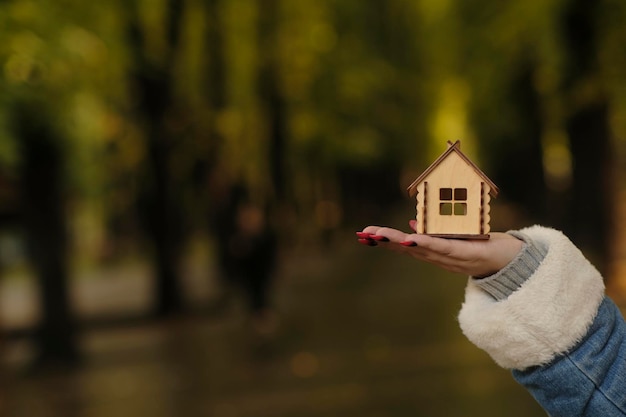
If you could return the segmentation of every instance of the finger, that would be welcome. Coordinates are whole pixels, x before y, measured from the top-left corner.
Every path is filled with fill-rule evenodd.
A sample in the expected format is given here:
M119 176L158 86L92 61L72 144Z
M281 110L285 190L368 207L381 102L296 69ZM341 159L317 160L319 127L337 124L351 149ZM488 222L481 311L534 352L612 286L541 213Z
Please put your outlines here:
M365 237L379 241L384 242L388 241L399 242L404 241L407 234L399 230L387 227L375 226L369 226L364 228L362 232L358 232L357 235L361 234L360 238L361 237Z
M359 238L358 241L360 243L367 246L376 246L377 244L377 242L371 239L367 238Z
M365 227L362 231L362 233L366 233L370 235L375 235L378 230L382 228L382 226L372 225Z
M386 238L390 242L398 243L406 241L407 233L399 230L387 227L381 227L376 229L375 233L372 234L374 239Z

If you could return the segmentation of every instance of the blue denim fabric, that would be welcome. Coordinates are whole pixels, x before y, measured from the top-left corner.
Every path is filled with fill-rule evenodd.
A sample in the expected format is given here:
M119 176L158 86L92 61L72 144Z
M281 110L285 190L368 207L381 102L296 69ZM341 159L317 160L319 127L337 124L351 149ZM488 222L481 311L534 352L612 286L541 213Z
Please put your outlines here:
M548 365L530 368L523 371L513 371L514 378L526 388L552 417L603 417L626 416L626 325L620 311L610 299L605 298L599 308L598 314L584 339L570 351L558 357Z

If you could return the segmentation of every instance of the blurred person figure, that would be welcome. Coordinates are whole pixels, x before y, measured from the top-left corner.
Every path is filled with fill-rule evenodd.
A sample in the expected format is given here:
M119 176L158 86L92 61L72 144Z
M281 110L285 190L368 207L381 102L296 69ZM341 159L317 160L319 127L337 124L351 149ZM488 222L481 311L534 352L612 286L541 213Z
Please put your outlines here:
M245 185L237 184L229 188L223 200L216 211L214 227L218 239L217 248L223 298L229 298L233 289L239 289L243 291L254 331L261 335L270 335L275 331L277 324L277 316L271 306L270 296L276 265L278 247L276 234L268 221L268 209L252 201Z

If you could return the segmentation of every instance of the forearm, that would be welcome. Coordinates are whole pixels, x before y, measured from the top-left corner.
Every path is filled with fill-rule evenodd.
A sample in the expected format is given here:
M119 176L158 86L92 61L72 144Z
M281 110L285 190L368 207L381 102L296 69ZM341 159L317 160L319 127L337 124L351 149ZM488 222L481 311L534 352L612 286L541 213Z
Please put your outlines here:
M465 302L458 318L463 331L470 340L490 354L499 365L514 370L515 378L528 389L551 415L605 415L626 415L615 411L611 414L604 414L598 398L605 398L608 405L618 400L609 398L601 386L622 387L626 383L625 326L620 313L609 300L605 301L602 277L567 238L558 231L537 227L523 230L527 243L518 256L498 274L484 279L469 278ZM591 369L599 374L592 379L585 370L584 363L591 363ZM563 404L574 404L573 397L578 401L576 408L571 408L563 414ZM610 346L610 349L594 350L595 346Z

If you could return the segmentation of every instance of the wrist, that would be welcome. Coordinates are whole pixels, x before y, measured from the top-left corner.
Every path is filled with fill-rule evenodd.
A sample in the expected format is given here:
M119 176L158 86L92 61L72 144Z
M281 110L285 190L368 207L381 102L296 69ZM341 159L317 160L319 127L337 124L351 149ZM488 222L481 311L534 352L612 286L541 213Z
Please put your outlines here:
M527 236L522 233L515 231L510 231L508 234L520 240L521 248L511 261L497 272L491 275L483 277L472 277L478 286L497 300L504 300L523 285L526 280L535 272L543 260L547 252L547 248L538 245Z

